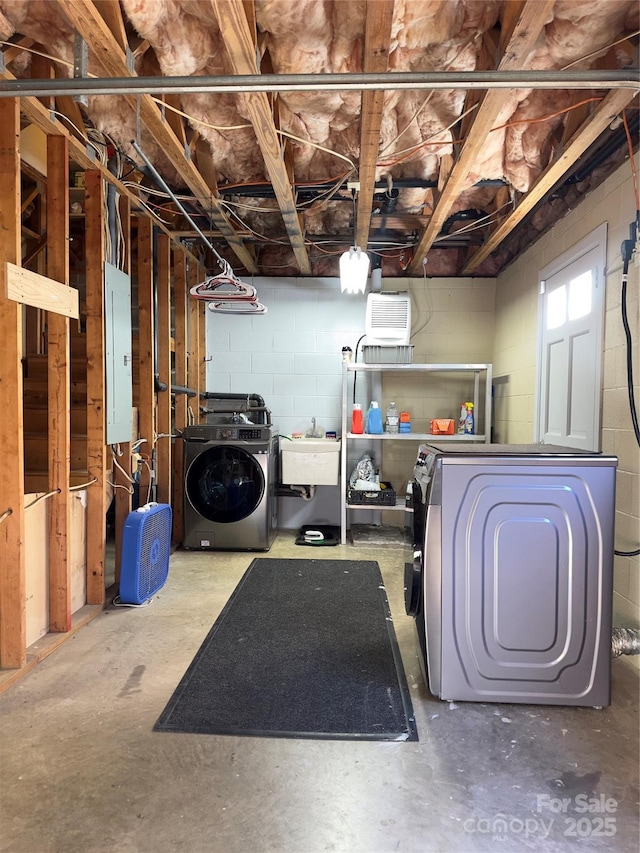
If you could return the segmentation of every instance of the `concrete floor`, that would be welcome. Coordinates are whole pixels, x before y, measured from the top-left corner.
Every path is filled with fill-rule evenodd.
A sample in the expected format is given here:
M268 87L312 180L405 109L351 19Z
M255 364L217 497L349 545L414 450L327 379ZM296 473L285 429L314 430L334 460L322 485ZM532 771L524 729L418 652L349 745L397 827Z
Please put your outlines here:
M177 850L192 853L390 853L403 850L418 853L572 849L634 851L638 848L638 670L628 658L613 661L613 706L604 710L550 707L466 704L450 705L433 698L422 683L412 620L403 614L403 549L340 546L323 549L295 546L293 533L282 531L269 554L176 552L172 557L169 580L148 609L108 609L0 698L0 850L12 853L160 853ZM420 739L418 743L348 742L153 733L152 727L216 617L253 557L377 559L383 572L415 710Z

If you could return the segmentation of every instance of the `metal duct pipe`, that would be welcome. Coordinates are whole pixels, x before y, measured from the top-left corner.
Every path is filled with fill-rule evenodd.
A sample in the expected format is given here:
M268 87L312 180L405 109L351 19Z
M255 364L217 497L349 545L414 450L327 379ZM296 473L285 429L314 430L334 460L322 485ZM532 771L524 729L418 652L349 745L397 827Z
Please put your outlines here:
M640 654L640 629L627 628L621 627L612 629L612 657L617 657L621 655L635 655Z
M166 76L48 79L17 79L0 81L0 97L27 97L120 95L160 95L170 93L236 93L249 92L398 90L402 89L475 90L528 88L533 89L613 89L626 88L640 91L638 68L616 70L536 71L410 72L244 75L228 76Z

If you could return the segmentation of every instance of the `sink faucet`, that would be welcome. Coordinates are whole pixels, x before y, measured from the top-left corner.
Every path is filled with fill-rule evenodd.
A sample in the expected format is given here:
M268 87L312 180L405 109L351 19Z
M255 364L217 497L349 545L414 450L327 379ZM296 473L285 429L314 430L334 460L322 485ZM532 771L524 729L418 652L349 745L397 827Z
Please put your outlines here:
M307 431L306 435L311 438L312 437L320 437L316 430L316 418L312 416L311 421L311 429Z

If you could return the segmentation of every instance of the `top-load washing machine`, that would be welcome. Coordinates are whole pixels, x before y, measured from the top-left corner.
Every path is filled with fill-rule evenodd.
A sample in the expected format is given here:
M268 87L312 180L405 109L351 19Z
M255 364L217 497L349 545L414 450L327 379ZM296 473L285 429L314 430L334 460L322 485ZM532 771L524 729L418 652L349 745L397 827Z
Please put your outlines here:
M483 445L446 443L420 445L412 486L414 526L414 561L405 568L406 611L415 618L423 672L432 693L442 699L568 705L604 706L610 703L611 624L616 457L547 445Z
M252 424L245 416L220 414L212 416L213 422L188 427L183 431L184 449L184 530L183 547L187 549L216 550L269 550L277 531L277 486L279 474L279 442L277 429L269 424Z

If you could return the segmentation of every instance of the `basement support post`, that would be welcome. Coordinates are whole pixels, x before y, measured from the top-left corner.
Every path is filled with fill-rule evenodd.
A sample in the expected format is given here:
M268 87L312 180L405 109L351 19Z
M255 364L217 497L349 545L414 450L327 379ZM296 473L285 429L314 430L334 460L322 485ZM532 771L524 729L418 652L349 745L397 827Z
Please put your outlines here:
M174 250L173 257L174 299L174 329L175 351L174 355L175 377L175 384L184 387L188 386L187 363L187 259L182 250ZM184 534L183 502L184 498L184 444L180 439L174 443L173 490L173 541L182 542ZM188 399L185 394L176 395L175 402L174 424L176 431L182 431L188 424L187 415Z
M106 462L105 393L104 260L104 185L101 173L95 170L85 172L86 282L87 409L87 464L89 479L97 481L87 489L87 604L103 604L105 599L106 497Z
M124 488L115 488L115 582L119 582L121 569L123 528L128 515L132 508L131 483L118 468L114 466L114 482ZM131 276L131 239L130 216L130 199L125 196L119 196L119 202L124 244L123 270L127 275ZM130 479L132 472L131 449L131 442L121 443L122 456L118 458L118 462Z
M21 265L20 199L21 193L19 144L20 140L20 115L18 98L0 102L0 199L0 340L3 344L0 365L0 444L3 456L0 472L0 539L0 667L18 669L26 664L26 622L24 528L24 467L22 353L22 306L6 297L6 262Z
M49 491L58 491L49 500L49 631L54 632L68 632L71 628L70 521L71 517L70 472L70 344L68 317L52 312L47 312L48 393L48 459ZM68 143L66 137L50 135L47 139L47 191L46 195L47 237L47 277L69 286L69 218Z
M159 436L156 446L157 501L161 503L170 503L171 497L171 363L170 336L170 305L171 297L170 280L171 276L170 259L170 239L165 235L157 235L157 300L158 312L157 316L158 356L157 372L161 381L167 384L167 391L157 393L157 432Z
M139 216L138 221L137 256L138 301L138 342L139 364L139 437L146 439L146 443L141 444L139 451L150 467L143 465L140 474L139 504L144 505L147 501L147 496L152 497L150 468L154 466L155 409L154 318L153 224L147 216Z

